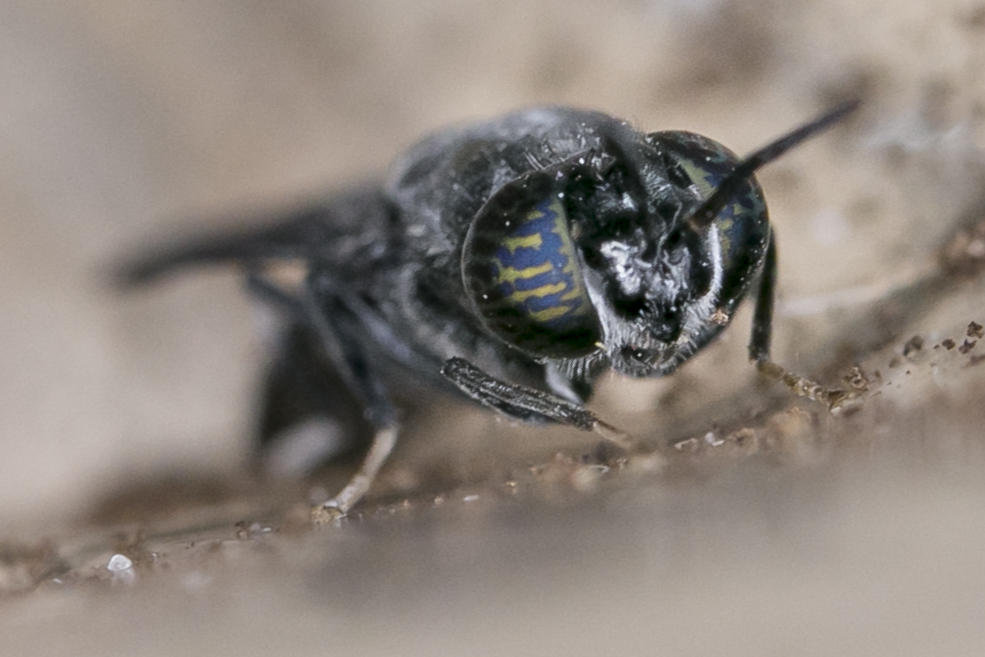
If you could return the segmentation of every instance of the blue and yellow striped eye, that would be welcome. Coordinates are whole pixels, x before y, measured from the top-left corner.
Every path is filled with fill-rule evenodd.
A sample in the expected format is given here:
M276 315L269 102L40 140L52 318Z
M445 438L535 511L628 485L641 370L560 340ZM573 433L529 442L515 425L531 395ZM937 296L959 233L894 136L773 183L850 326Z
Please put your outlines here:
M737 191L732 201L721 210L715 220L720 240L723 274L722 299L737 302L745 293L751 282L750 272L757 269L765 254L770 232L767 209L763 192L756 178L751 176ZM702 199L707 199L742 160L736 154L718 142L698 134L685 131L662 131L648 134L648 142L659 144L685 179L677 184L695 186Z
M597 314L587 292L563 204L548 178L534 175L506 186L490 199L473 221L465 240L462 261L464 285L475 310L489 331L512 346L535 357L573 358L596 351L601 335Z

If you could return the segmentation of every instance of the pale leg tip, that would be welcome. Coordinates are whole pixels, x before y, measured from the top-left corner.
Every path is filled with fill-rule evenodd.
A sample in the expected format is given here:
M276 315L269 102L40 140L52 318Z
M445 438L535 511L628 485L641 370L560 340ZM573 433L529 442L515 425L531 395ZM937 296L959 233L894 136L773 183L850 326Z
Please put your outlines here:
M330 524L338 524L342 519L346 517L346 513L337 504L333 499L323 504L313 507L311 511L311 519L314 525L318 527L324 527Z

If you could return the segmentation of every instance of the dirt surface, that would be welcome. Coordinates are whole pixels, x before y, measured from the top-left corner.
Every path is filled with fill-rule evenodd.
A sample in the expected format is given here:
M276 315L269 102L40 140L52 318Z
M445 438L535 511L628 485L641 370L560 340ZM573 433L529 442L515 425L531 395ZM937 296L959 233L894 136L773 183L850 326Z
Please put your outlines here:
M0 429L0 653L13 655L370 654L981 655L984 649L985 570L980 555L985 525L985 341L985 66L985 3L919 0L526 2L141 1L128 3L7 1L0 5ZM601 109L650 129L692 129L745 153L847 97L866 103L851 121L770 166L761 176L781 250L774 355L784 366L856 395L859 402L836 413L762 380L744 359L751 312L744 308L725 336L668 379L638 382L605 379L592 406L602 417L646 440L653 454L600 458L598 440L572 430L518 427L456 400L416 399L405 408L407 435L368 498L345 522L314 532L307 519L310 500L325 499L348 475L343 463L309 480L257 478L248 467L269 318L249 303L232 272L198 273L125 296L107 284L111 265L146 246L193 232L254 221L268 210L382 174L396 155L430 130L542 102Z

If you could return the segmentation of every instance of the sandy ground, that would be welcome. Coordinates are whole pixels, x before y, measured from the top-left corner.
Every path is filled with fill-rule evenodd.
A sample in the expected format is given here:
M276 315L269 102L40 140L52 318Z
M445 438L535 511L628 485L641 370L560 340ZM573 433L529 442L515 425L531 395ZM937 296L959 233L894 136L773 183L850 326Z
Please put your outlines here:
M146 1L128 3L6 0L0 4L0 628L0 653L13 655L368 654L981 655L985 649L985 502L984 367L975 322L985 325L985 231L985 5L954 0L510 2ZM761 173L782 254L774 356L787 367L857 391L862 404L838 415L761 382L745 361L748 309L725 337L668 380L603 382L593 407L658 450L608 469L584 462L596 441L572 430L517 428L467 404L442 399L406 409L409 434L367 501L341 526L311 532L306 502L339 485L342 467L311 481L259 481L247 473L266 323L231 272L202 273L124 297L106 283L110 265L148 245L263 214L264 210L381 174L396 155L429 130L543 102L601 109L651 129L683 128L709 135L744 153L844 98L866 101L858 116Z

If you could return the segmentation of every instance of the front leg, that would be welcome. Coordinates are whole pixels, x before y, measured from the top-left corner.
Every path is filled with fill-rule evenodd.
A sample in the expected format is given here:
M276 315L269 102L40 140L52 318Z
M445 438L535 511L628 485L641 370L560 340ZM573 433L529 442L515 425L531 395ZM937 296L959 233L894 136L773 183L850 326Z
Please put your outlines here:
M635 451L640 447L639 442L620 430L605 422L583 407L552 394L529 387L505 382L491 376L462 358L451 358L442 366L441 373L469 397L510 417L524 421L537 420L555 422L577 428L584 431L594 431L607 440L626 450Z
M855 399L853 394L844 390L827 388L816 382L790 372L770 359L770 352L777 266L777 251L774 238L771 231L758 291L756 298L751 338L749 346L749 355L759 371L771 380L781 382L789 389L799 396L827 404L831 411L838 410Z

